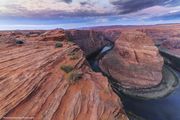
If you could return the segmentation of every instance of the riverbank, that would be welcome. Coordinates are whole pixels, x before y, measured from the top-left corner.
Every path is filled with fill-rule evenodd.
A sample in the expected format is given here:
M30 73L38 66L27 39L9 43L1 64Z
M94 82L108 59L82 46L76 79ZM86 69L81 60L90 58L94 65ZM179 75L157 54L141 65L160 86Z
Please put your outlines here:
M117 81L111 78L111 82L113 87L117 94L121 95L122 94L128 95L128 96L140 99L157 99L165 97L172 93L177 87L179 83L179 79L177 74L173 69L166 65L164 65L163 68L163 77L162 81L159 85L151 87L152 88L136 89L126 89L122 87L121 86L120 84L116 82Z
M180 75L178 75L177 71L173 70L170 66L165 65L163 68L163 81L157 86L151 88L145 89L128 90L121 87L109 76L104 73L101 70L98 65L98 60L102 58L105 54L113 48L113 46L105 46L107 47L103 49L102 48L100 52L91 58L88 59L89 62L93 70L97 72L102 72L105 76L109 78L109 81L112 85L112 87L117 94L121 97L123 102L124 108L130 120L137 120L144 120L143 118L145 118L145 120L173 120L177 120L178 114L177 110L178 111L180 111L180 107L179 105L178 101L180 101L179 95L180 93L180 88L177 89L177 91L173 92L178 86L179 82ZM176 107L174 104L178 104ZM142 118L138 117L139 116L144 117ZM171 103L173 105L171 108ZM132 113L133 114L128 114L128 113ZM175 109L172 108L173 106ZM153 117L156 116L156 118ZM170 118L172 119L167 119Z
M125 95L121 95L121 96L125 111L128 111L133 113L134 114L142 117L146 119L144 120L179 120L180 118L180 113L179 115L180 107L180 103L179 105L180 97L180 87L178 87L175 91L168 96L160 99L152 100L142 100L135 98L130 97ZM180 78L180 74L178 71L177 73Z
M110 76L103 72L99 67L99 63L98 62L100 58L101 60L103 56L109 51L113 48L113 45L109 45L111 46L107 46L99 52L98 53L100 54L95 54L97 55L93 57L95 58L89 59L88 59L90 63L92 68L97 72L101 72L106 76L109 78L109 82L111 83L112 87L117 94L119 95L123 94L140 99L155 99L162 98L169 95L171 93L176 89L179 83L179 79L177 74L176 73L170 66L166 65L163 66L163 79L161 83L159 85L151 87L151 88L133 89L127 89L122 87L120 83L119 83L114 79Z

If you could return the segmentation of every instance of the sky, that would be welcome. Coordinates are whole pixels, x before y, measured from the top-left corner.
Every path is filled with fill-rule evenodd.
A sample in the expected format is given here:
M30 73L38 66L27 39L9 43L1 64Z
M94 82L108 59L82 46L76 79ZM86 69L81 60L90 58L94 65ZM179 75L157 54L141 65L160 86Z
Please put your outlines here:
M180 0L0 0L0 30L23 29L47 29L62 28L66 29L86 27L93 26L120 25L141 25L173 23L180 23Z

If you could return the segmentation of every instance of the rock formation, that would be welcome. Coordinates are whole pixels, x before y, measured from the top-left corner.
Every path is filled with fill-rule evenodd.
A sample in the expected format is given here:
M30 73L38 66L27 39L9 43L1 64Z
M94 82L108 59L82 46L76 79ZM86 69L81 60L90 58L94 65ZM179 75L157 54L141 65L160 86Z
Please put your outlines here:
M69 39L69 41L73 41L74 42L84 51L85 55L90 55L95 52L99 50L104 46L108 44L110 44L110 43L106 37L105 37L103 33L99 31L87 30L68 30L70 31L66 31L66 33Z
M180 62L179 64L180 56L180 39L169 39L171 40L167 40L162 43L159 48L161 54L162 54L165 59L165 61L166 63L171 65L175 68L179 70L180 68Z
M7 39L9 38L4 33L0 33L0 78L0 119L23 119L46 120L128 120L122 108L122 105L118 96L114 94L108 84L108 80L99 73L95 73L90 69L80 48L73 44L68 42L64 33L61 29L60 31L52 31L40 34L32 37L28 35L25 37L24 35L20 35L18 39L24 41L20 44L16 42L16 37ZM88 31L84 36L91 34ZM59 45L56 48L57 40ZM67 66L63 68L63 70L61 66ZM2 38L6 37L6 39Z
M175 55L180 56L180 39L175 39L177 40L173 39L175 40L168 40L163 42L160 47L167 50L169 52Z
M119 32L120 33L122 32L120 31L131 30L135 30L143 32L147 34L147 36L151 37L151 38L155 43L157 45L161 44L164 41L172 39L176 39L180 38L180 24L161 24L159 25L142 25L136 26L132 25L128 26L115 25L111 26L103 26L88 28L85 29L90 30L97 30L102 32L105 33L106 36L108 36L108 38L112 38L109 40L114 41L118 39L116 39Z
M140 32L136 31L126 31L122 32L118 40L116 40L114 48L99 61L100 68L107 74L118 81L124 88L146 88L151 87L157 85L161 82L162 78L162 73L163 59L159 54L158 50L154 45L153 41L148 37L147 37L145 33Z
M164 25L144 26L139 29L138 30L143 32L147 34L155 43L155 44L159 46L161 44L165 41L167 40L178 39L180 38L180 24L164 24Z

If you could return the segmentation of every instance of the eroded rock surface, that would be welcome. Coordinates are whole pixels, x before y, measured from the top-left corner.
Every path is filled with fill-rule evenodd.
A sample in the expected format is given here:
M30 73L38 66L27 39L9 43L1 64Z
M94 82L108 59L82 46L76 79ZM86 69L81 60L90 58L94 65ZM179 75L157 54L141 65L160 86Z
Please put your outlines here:
M21 119L48 120L128 120L122 108L122 105L118 96L114 94L108 84L108 80L99 73L94 73L89 67L82 52L79 47L67 41L63 31L51 31L47 33L40 33L39 37L36 35L32 37L28 35L25 37L24 35L20 35L17 39L23 40L23 44L16 44L16 37L8 39L7 35L1 32L0 57L0 119L14 119L24 117ZM81 76L73 84L69 83L72 78L71 73L64 72L61 68L62 65L70 66L73 68L72 72L81 72ZM62 46L58 48L55 48L56 40L61 42ZM2 38L6 36L6 40ZM76 55L76 57L72 57L72 55Z
M179 56L180 56L180 39L175 39L177 40L168 40L162 43L160 47L165 49L172 54Z
M91 30L68 30L70 31L66 31L66 33L68 37L69 41L73 41L74 42L83 50L86 55L90 55L95 52L99 50L104 46L108 44L110 44L110 43L103 33L103 32Z
M115 79L125 88L146 88L151 87L157 85L161 82L162 78L162 73L163 59L159 54L158 50L154 45L153 41L148 37L147 37L145 33L140 32L133 30L129 31L126 31L122 32L118 40L116 40L114 48L106 55L102 58L99 63L101 68L105 73L109 75Z
M165 24L163 25L158 25L150 26L142 27L140 31L142 31L146 33L155 43L157 45L161 45L164 41L171 40L175 40L180 38L180 24Z
M162 43L159 48L160 52L164 57L165 59L165 63L172 65L173 67L179 70L180 68L180 62L179 64L180 56L180 39L170 39L172 40L167 40Z

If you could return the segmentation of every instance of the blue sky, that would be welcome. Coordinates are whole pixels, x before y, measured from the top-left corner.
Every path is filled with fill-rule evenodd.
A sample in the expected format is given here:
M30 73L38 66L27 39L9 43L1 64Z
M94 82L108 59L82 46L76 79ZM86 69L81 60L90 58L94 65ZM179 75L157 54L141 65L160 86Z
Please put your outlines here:
M93 26L116 25L142 25L153 24L176 23L180 23L180 0L0 0L0 30L11 29L43 29L64 28L68 29L71 28L75 28Z

